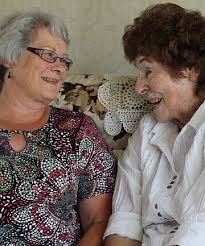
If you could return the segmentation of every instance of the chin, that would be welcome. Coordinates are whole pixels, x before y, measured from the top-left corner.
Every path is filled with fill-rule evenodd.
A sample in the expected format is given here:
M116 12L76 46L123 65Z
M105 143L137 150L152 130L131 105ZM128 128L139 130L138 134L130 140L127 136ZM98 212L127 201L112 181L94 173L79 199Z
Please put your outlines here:
M56 96L46 95L45 97L45 95L41 98L43 99L43 103L47 105L51 103L52 100L53 102L54 98L55 100L57 96L55 95Z
M46 93L43 93L43 97L44 96L51 99L51 100L57 97L58 91L60 91L56 89L54 90L48 90L44 92Z

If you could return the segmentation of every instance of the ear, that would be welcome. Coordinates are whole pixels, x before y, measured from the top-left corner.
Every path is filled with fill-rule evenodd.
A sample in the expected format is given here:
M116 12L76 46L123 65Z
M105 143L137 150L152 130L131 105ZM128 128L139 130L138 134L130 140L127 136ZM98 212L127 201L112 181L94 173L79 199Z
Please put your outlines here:
M5 68L9 69L7 68L11 68L11 65L7 63L3 62L2 64Z
M192 67L190 68L186 68L186 69L182 71L182 75L186 78L193 82L196 82L199 74L199 72L196 68Z

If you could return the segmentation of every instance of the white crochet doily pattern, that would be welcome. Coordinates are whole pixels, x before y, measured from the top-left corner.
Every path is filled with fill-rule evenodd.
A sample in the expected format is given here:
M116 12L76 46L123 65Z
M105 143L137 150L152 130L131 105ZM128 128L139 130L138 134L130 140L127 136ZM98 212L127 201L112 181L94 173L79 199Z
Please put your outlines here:
M98 98L101 103L107 108L107 112L104 119L104 128L107 133L112 136L118 135L121 131L123 125L124 130L129 133L133 133L137 128L140 120L142 116L152 110L151 106L138 94L136 93L135 88L135 81L137 80L132 77L127 76L121 81L110 81L106 82L99 87L98 94Z

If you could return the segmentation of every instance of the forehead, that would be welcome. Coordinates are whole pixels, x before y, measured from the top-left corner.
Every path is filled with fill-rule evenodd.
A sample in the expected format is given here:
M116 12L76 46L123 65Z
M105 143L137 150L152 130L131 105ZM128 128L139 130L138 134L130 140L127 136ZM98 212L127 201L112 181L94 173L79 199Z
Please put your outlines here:
M49 47L57 51L59 51L63 52L67 51L67 46L64 40L59 37L54 33L52 33L46 28L38 28L34 30L31 36L31 45L34 45L40 48L47 47Z

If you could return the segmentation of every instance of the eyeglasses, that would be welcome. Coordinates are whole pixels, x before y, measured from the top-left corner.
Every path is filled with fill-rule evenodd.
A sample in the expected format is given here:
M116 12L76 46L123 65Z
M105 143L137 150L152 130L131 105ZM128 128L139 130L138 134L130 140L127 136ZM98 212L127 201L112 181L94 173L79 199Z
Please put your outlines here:
M65 66L68 71L73 63L72 60L68 59L70 58L64 57L59 57L55 52L50 50L37 48L29 47L28 46L27 50L39 56L44 60L50 63L52 63L56 62L57 58L59 58L60 62L65 65Z

